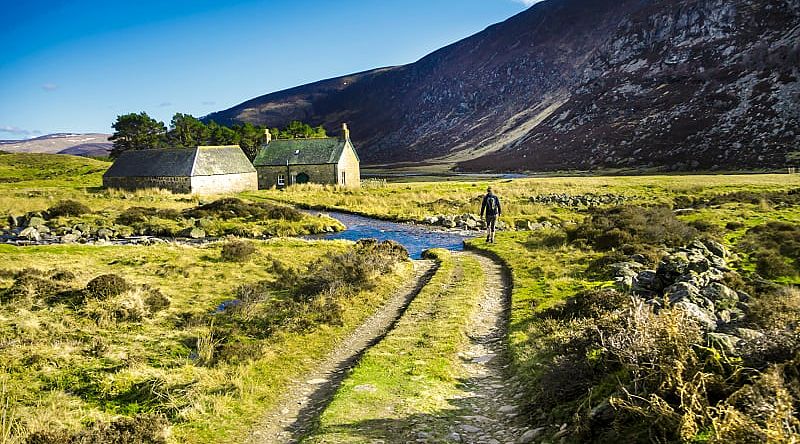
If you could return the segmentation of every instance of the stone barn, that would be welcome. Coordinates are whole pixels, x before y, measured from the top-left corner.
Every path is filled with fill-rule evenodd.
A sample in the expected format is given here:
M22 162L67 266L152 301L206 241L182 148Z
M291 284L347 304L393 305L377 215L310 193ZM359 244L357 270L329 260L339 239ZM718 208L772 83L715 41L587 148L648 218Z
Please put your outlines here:
M256 190L258 186L258 177L255 169L240 147L235 146L202 146L192 149L160 149L129 151L123 152L103 176L103 184L105 188L114 188L126 190L157 188L183 194L206 194L229 193Z
M343 124L343 138L278 139L273 141L267 132L267 143L261 148L253 163L258 173L258 189L281 188L291 185L307 183L330 184L352 187L360 187L360 161L349 136L349 131L346 124Z

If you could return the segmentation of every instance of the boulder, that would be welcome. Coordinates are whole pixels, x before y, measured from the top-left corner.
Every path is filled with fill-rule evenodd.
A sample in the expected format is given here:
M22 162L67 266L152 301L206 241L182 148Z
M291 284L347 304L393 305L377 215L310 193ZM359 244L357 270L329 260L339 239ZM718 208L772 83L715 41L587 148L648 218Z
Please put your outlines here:
M658 265L656 273L661 284L666 287L672 284L681 276L686 274L689 270L689 261L685 252L679 252L664 256Z
M734 330L735 336L736 336L747 341L753 341L762 339L765 337L764 333L760 332L756 330L745 328L737 328Z
M77 235L73 233L68 233L64 235L63 235L61 239L62 243L73 243L77 242L80 238L80 235Z
M196 227L190 227L185 229L180 232L180 236L195 239L201 239L206 237L206 233L203 229Z
M473 230L478 229L478 222L470 218L465 221L465 224L466 228L471 229Z
M22 220L23 216L13 214L9 214L7 220L8 225L12 228L15 228L21 225Z
M46 222L44 218L37 216L33 216L28 219L28 220L26 224L26 227L38 227L44 225Z
M711 332L707 334L709 345L728 354L736 355L738 346L741 341L741 339L735 336L723 333Z
M514 226L516 230L530 230L530 222L531 221L518 219L514 221Z
M111 230L107 228L101 228L97 230L97 237L104 240L108 240L113 237L114 237L114 232Z
M657 286L656 272L653 270L643 270L637 274L633 280L632 291L639 293L648 293L657 292L662 289Z
M717 326L716 317L713 312L706 310L687 300L682 300L673 305L676 307L684 310L689 317L699 323L702 328L711 331L716 330Z
M37 229L33 227L26 227L19 233L19 237L29 240L34 241L39 241L41 238L39 233Z
M667 296L670 302L674 304L680 301L686 300L690 302L695 303L702 297L699 289L690 283L686 282L679 282L668 287L664 290L665 296Z
M213 224L213 220L209 218L205 217L201 218L196 221L196 226L204 229L209 227ZM321 213L320 216L322 216Z
M439 218L436 216L427 216L423 218L423 223L431 225L435 225L439 222Z
M49 234L51 233L51 229L47 226L45 225L41 225L36 227L37 231L41 234Z
M713 240L707 240L703 243L709 251L711 253L715 256L726 259L730 256L730 252L725 248L725 246L718 242Z
M730 309L735 307L739 301L738 294L733 290L723 284L716 282L712 282L703 288L701 292L704 296L714 301L715 305L718 309Z

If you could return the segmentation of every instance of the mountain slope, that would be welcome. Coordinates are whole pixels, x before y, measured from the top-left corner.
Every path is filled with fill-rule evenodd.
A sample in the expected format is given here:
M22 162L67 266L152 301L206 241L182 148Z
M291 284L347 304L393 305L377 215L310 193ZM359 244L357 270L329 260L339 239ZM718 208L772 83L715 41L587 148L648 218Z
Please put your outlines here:
M496 25L408 65L375 70L319 82L263 96L205 118L225 123L244 121L280 127L295 118L337 129L341 121L349 121L363 161L370 164L431 160L460 163L462 170L532 170L626 166L660 166L686 168L782 166L797 144L799 103L797 62L800 0L548 0Z
M98 157L107 156L112 146L108 139L110 135L93 133L85 134L61 133L57 133L24 140L0 140L0 150L15 153L70 154L91 157Z

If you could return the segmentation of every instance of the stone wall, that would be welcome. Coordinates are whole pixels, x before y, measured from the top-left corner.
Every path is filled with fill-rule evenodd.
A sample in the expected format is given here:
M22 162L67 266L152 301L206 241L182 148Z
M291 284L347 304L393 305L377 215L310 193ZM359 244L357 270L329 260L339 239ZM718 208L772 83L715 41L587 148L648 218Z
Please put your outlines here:
M256 190L258 189L258 177L256 172L220 175L200 176L193 176L191 179L191 185L192 193L200 194L234 193L238 192Z
M103 186L106 188L113 188L125 190L154 189L164 189L177 194L187 194L191 193L191 182L189 176L183 177L103 177Z
M357 188L360 187L360 172L359 161L352 146L349 141L348 141L337 165L336 171L337 183L344 186Z
M304 172L309 176L309 183L328 184L337 184L336 165L332 164L322 164L320 165L289 165L288 170L289 175L286 179L285 184L290 186L290 178ZM287 175L287 166L258 166L256 169L258 173L258 189L266 189L278 187L277 180L279 174Z

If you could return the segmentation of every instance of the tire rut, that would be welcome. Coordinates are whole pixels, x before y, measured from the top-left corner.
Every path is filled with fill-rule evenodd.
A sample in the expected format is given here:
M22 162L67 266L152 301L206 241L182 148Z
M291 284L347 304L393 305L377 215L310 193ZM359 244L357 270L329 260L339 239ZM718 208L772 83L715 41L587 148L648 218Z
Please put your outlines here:
M433 261L425 260L414 261L414 278L399 290L374 314L361 325L326 357L315 370L305 375L286 389L287 395L276 408L272 409L244 442L251 443L288 444L297 442L317 425L320 414L327 406L345 378L348 370L354 366L366 350L380 341L394 326L411 302L436 272L437 266Z
M515 442L526 429L518 417L521 394L512 378L508 378L508 358L506 344L511 285L509 273L499 263L485 256L470 252L463 252L479 262L486 278L484 293L481 297L478 308L473 315L467 328L471 343L458 353L467 376L463 384L465 392L455 403L461 407L459 414L449 426L450 434L446 439L457 442L494 444Z

